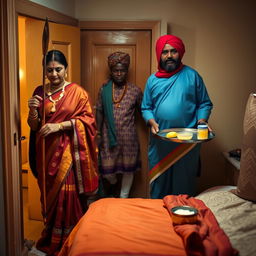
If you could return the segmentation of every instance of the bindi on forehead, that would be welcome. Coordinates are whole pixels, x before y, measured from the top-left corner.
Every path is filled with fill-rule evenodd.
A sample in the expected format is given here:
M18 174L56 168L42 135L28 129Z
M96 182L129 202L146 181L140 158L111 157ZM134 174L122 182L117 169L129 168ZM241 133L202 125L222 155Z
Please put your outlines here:
M48 62L50 63L46 66L53 68L64 67L63 65L58 62L52 61L54 62Z

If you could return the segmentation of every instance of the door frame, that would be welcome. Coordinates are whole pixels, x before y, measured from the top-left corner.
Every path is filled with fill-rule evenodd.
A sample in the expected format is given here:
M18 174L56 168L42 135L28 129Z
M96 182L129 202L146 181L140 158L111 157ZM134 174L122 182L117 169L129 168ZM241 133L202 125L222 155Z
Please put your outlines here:
M103 20L97 21L91 21L87 20L89 21L79 21L79 24L80 30L150 30L151 32L151 36L152 40L151 43L151 73L157 71L157 61L155 51L155 47L157 39L158 39L163 31L167 31L167 25L164 29L162 22L159 20L155 20L133 21L101 21Z
M1 166L0 179L2 179L3 187L1 192L3 192L3 202L0 202L4 209L3 216L0 217L0 223L4 230L4 234L1 239L4 246L3 250L4 255L28 255L28 250L24 246L23 220L21 188L20 155L20 119L18 75L18 28L17 24L18 20L18 15L31 17L37 19L45 20L45 17L48 17L49 21L78 27L78 20L27 0L1 0L0 5L0 17L1 21L0 34L1 45L0 54L0 78L1 76L0 97L1 102L0 105L1 111L0 120L1 126L0 128L2 141L1 142Z
M88 20L86 21L80 21L79 25L81 32L86 31L94 31L98 32L105 31L114 31L123 32L130 31L134 32L141 31L145 31L150 32L150 46L147 54L150 54L149 65L151 74L157 70L157 63L155 51L155 46L156 42L160 35L161 27L161 21L157 20L133 21L108 21L104 20L92 21ZM148 140L147 131L146 127L140 125L146 125L140 117L138 120L140 124L139 126L136 125L139 138L140 146L140 156L142 164L141 169L139 173L140 176L136 176L135 182L133 184L136 192L134 193L139 193L138 189L138 185L141 180L143 180L143 188L140 196L144 197L149 198L149 194L150 189L147 174L148 167L147 146ZM89 57L89 67L85 66L81 68L82 72L85 77L81 77L81 81L88 85L92 83L93 79L88 77L89 73L93 73L92 72L91 68L93 65L93 60L92 56ZM91 97L95 92L97 98L97 93L89 86L86 90L90 93ZM91 37L94 45L100 45L99 40L94 41ZM84 67L89 68L90 72L85 72ZM83 58L83 51L81 48L81 55ZM81 65L83 66L83 60L81 60ZM82 41L83 36L81 36ZM93 101L94 105L96 103ZM82 48L83 46L81 42Z

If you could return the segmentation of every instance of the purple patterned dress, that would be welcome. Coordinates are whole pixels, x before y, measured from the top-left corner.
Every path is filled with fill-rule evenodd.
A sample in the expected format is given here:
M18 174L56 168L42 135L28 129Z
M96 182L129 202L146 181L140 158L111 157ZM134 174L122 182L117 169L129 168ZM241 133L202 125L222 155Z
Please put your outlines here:
M102 138L102 143L99 149L100 163L99 169L102 175L105 176L109 174L129 172L134 172L141 168L139 143L138 136L136 130L135 122L135 118L136 108L140 112L142 97L143 95L141 90L138 86L128 83L127 89L125 94L118 106L113 104L113 113L115 122L115 126L117 141L117 146L110 148L109 147L107 128L107 122L104 114L101 95L104 84L99 91L97 106L97 111L101 111L103 117ZM124 86L119 87L114 89L114 99L119 99L124 91Z

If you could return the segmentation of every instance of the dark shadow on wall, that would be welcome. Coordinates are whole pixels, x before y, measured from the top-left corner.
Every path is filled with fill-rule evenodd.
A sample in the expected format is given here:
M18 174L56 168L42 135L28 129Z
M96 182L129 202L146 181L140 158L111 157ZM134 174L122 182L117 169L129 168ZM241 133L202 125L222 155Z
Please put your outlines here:
M183 58L183 63L192 67L196 69L196 58L195 60L196 52L196 30L194 30L190 28L184 27L177 24L171 23L167 23L167 30L168 34L172 34L177 36L181 38L185 46L185 49L186 51Z
M201 174L199 178L198 176L197 187L197 193L199 193L209 188L214 186L225 185L234 185L232 184L227 184L227 180L228 180L226 167L225 163L225 159L220 149L220 145L218 145L217 135L216 133L216 137L212 140L202 144L201 151Z

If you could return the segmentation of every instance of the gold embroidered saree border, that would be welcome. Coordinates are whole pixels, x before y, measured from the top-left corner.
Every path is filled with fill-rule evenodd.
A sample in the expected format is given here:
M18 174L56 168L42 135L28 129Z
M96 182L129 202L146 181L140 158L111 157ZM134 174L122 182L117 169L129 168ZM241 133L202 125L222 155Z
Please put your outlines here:
M55 178L53 186L47 194L46 203L47 201L47 212L49 211L54 201L66 178L72 166L72 157L70 143L69 143L65 149L63 153L62 158L60 163L58 172L56 178Z
M76 131L76 121L75 119L71 119L72 125L73 125L74 147L74 162L76 169L77 178L78 184L78 189L80 194L83 193L84 193L84 189L83 185L81 169L80 158L78 144L78 137ZM81 132L85 133L84 132L80 127L80 132Z
M79 193L95 192L92 188L93 188L93 184L95 177L96 175L97 177L97 172L93 163L90 153L91 149L90 149L87 141L86 132L83 123L78 119L74 120L71 120L74 128L74 155L75 161L74 161L76 168L75 168L77 176L78 183ZM81 140L83 146L83 148L84 146L82 160L79 151L78 144L79 146L78 139L78 135ZM82 172L82 168L84 168L83 174ZM82 176L86 175L86 177ZM86 179L86 181L83 180Z

